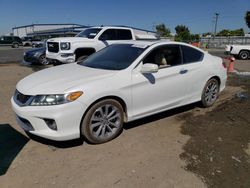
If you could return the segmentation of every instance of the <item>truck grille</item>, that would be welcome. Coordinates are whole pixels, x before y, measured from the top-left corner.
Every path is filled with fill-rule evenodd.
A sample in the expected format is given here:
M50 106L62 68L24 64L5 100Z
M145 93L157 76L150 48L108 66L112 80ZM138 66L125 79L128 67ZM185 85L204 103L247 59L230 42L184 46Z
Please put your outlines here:
M49 52L52 52L57 53L59 50L59 43L55 42L47 42L47 47Z
M32 97L33 96L27 95L25 95L21 93L17 90L15 92L14 99L16 103L20 106L24 106L28 105L28 104L30 101Z

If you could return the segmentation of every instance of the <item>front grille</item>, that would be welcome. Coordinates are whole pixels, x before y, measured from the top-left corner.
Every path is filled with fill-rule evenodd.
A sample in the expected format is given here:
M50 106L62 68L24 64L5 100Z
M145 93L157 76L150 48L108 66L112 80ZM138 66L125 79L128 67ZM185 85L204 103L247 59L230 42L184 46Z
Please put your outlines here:
M25 95L21 93L17 90L15 92L14 99L16 103L20 106L22 106L29 105L26 103L28 103L32 96L28 95Z
M49 52L52 52L57 53L59 50L59 43L55 42L47 42L47 47Z

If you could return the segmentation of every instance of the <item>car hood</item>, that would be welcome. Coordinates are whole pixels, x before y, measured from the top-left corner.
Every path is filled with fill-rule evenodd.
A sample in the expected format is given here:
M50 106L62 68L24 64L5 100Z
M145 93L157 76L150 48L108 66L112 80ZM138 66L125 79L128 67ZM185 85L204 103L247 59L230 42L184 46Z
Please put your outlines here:
M17 85L17 90L22 93L27 95L50 94L62 94L68 92L75 87L79 87L79 89L83 88L85 84L96 81L102 80L107 77L110 77L117 73L117 71L104 70L91 68L79 65L75 62L74 64L62 65L55 67L49 68L32 74L19 81Z
M80 37L61 37L57 38L50 39L46 42L82 42L93 41L93 39L91 39Z

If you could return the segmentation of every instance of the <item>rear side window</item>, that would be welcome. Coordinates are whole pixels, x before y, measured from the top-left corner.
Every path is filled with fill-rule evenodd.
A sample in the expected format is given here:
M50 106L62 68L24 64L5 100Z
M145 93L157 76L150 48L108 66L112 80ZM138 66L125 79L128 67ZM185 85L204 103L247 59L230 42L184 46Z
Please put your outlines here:
M103 32L103 33L99 38L99 40L117 40L116 35L116 31L113 29L107 29L107 30Z
M183 55L183 62L184 64L196 62L202 61L203 59L204 54L198 50L195 49L191 47L185 46L181 46L182 51Z
M117 40L128 40L132 39L132 35L130 30L120 29L115 30L117 31Z

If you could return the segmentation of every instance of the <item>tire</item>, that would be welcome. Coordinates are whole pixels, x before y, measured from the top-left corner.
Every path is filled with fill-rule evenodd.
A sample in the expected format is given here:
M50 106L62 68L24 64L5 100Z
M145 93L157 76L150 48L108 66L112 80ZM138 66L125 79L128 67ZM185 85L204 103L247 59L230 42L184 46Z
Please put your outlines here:
M87 58L89 56L85 55L82 55L84 56L81 56L77 58L77 62L80 61L81 61Z
M19 44L17 43L13 43L12 46L14 48L19 48Z
M243 60L247 60L250 56L250 53L248 51L244 50L239 53L239 58Z
M39 58L39 63L42 65L48 65L49 63L49 62L46 58L45 54L42 54Z
M115 100L111 99L105 99L93 105L87 112L82 122L81 129L81 133L84 138L90 143L95 144L99 144L107 142L115 138L122 132L123 128L124 116L124 112L122 107L120 103Z
M214 78L213 78L209 80L206 84L204 88L202 93L201 102L203 107L209 107L213 105L217 99L218 98L219 90L219 85L218 81Z

